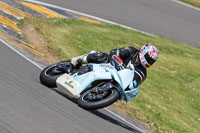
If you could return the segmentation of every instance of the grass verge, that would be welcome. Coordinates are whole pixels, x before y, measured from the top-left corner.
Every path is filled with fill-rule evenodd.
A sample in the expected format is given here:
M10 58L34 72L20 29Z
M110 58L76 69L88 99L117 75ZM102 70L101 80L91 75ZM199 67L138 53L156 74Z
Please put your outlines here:
M181 1L196 7L200 8L200 0L179 0Z
M35 27L36 32L41 35L48 45L47 50L53 55L60 59L58 60L63 60L86 53L94 49L95 51L108 52L114 48L118 48L130 45L139 48L144 44L150 42L156 45L160 52L160 55L158 60L153 67L148 70L148 76L146 80L142 85L136 99L126 104L125 102L118 102L112 106L116 108L128 116L134 118L138 119L148 124L155 132L196 132L200 131L200 81L200 73L199 69L200 63L200 49L189 46L157 36L151 36L117 26L108 24L99 24L91 23L69 19L63 19L27 18L26 23Z

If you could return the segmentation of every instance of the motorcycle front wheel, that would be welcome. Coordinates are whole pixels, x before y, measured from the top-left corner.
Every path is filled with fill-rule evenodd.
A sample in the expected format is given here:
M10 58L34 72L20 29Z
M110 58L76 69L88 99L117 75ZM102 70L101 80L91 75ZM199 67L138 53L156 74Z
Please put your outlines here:
M118 100L119 98L119 92L114 88L112 88L100 94L99 93L94 91L95 88L88 90L81 95L78 100L78 105L85 109L90 110L98 109L103 108L112 104Z
M70 64L70 61L61 61L63 62L59 62L48 66L44 69L42 71L40 74L40 82L44 85L51 88L56 87L56 82L57 78L63 74L64 74L64 72L60 70L59 71L58 65L63 64L61 65L66 64L66 65Z

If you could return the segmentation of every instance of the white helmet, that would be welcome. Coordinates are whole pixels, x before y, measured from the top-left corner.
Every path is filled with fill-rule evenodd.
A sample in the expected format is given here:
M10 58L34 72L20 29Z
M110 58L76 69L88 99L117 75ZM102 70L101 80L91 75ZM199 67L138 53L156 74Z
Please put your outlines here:
M146 45L142 46L139 52L139 58L142 65L146 68L150 67L157 59L159 55L159 51L158 50L155 46L150 43L147 43L149 44L144 44Z

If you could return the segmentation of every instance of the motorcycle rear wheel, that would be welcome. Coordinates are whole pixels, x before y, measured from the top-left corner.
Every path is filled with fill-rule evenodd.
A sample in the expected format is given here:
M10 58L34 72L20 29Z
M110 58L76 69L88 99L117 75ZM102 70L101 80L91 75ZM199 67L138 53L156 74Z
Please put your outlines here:
M69 61L62 61L57 63L47 66L45 69L44 68L40 74L39 79L40 77L40 82L44 85L51 88L56 87L56 82L57 78L63 74L65 73L56 68L57 65L66 63L66 64L71 62Z
M91 90L93 89L88 90L81 95L78 100L78 105L85 109L90 110L98 109L103 108L112 104L118 100L119 98L119 92L114 88L112 88L104 92L104 94L104 96L100 96L103 98L101 99L94 99L90 100L88 99L88 95L91 95ZM103 95L103 94L98 94L101 95ZM98 96L97 94L96 96Z

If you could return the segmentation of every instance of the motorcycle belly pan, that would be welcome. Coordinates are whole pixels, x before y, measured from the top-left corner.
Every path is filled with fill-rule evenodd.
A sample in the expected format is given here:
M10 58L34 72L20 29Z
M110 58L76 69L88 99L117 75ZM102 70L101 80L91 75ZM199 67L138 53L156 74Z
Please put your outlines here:
M71 76L67 74L63 74L63 75L58 78L57 78L56 82L58 90L59 90L64 93L71 97L76 98L80 97L79 96L78 86L76 82L73 78L69 77Z

